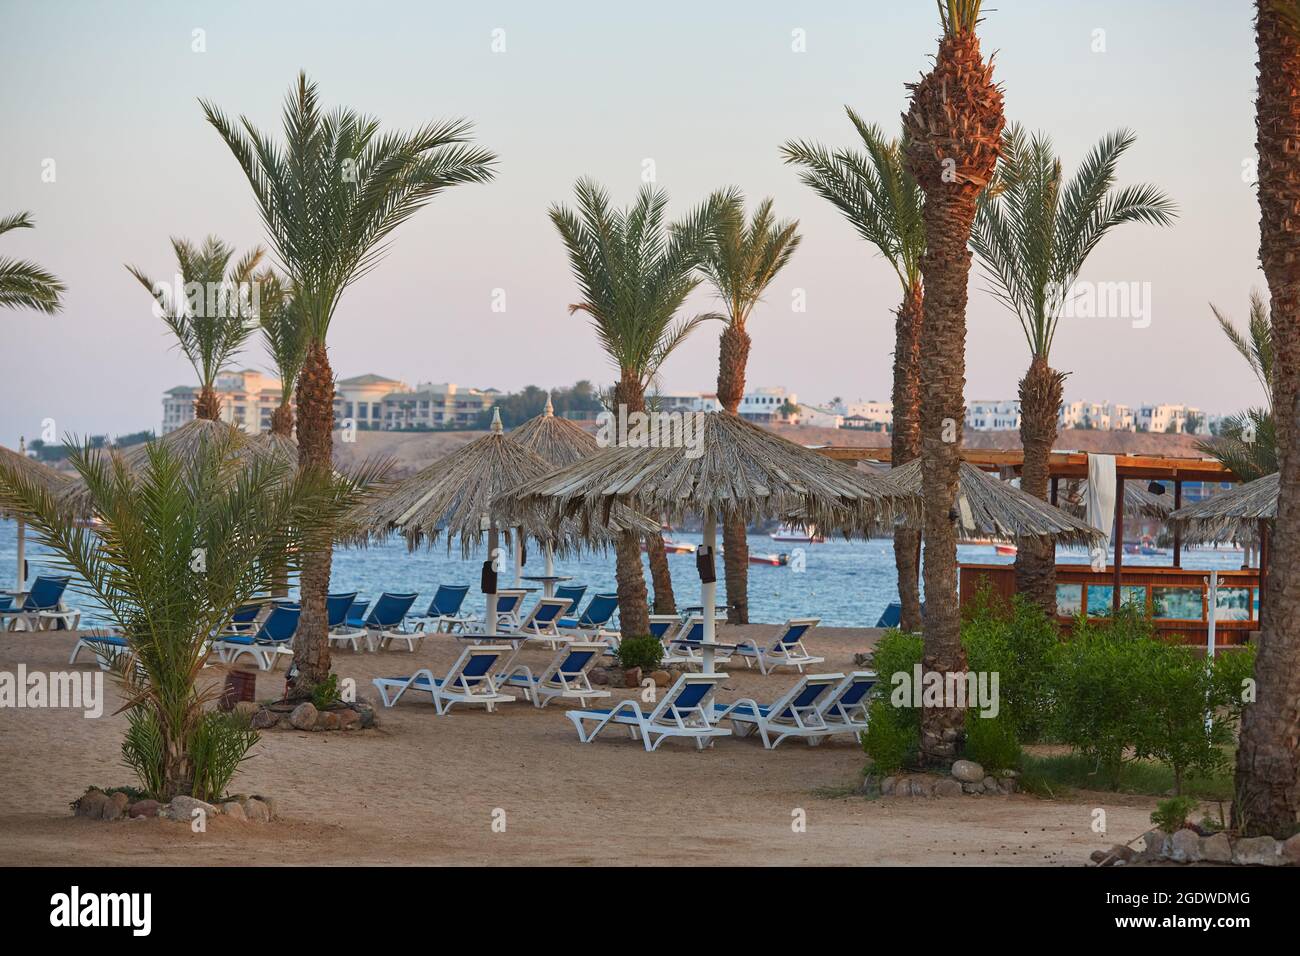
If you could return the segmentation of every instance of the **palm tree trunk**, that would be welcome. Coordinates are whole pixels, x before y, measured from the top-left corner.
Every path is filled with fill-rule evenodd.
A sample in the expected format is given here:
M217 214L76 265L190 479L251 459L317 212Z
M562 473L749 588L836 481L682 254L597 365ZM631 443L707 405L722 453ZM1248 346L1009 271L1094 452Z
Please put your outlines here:
M194 409L196 419L215 421L220 420L221 402L211 385L204 384L201 389L198 397L195 402Z
M656 614L677 614L671 574L668 563L666 550L662 534L650 535L645 538L646 550L654 591L654 606Z
M922 286L918 282L908 290L896 313L896 342L893 373L893 423L891 439L892 468L919 458L921 449L920 414L920 355L924 302ZM922 627L919 582L921 533L915 529L899 527L894 532L894 551L900 601L900 630L910 633L920 632Z
M1256 25L1259 77L1257 100L1257 142L1261 220L1261 262L1268 283L1275 354L1274 403L1280 471L1278 513L1272 535L1265 600L1268 611L1261 630L1255 669L1256 701L1244 709L1237 755L1232 823L1248 835L1289 836L1300 819L1300 448L1296 438L1300 424L1300 260L1300 217L1300 167L1295 150L1300 140L1300 42L1271 3L1259 2Z
M748 624L748 558L747 525L743 518L725 514L722 519L725 582L728 607L727 618L729 624ZM736 415L744 393L748 357L752 339L745 330L729 322L721 333L719 347L718 398L724 410Z
M294 426L294 416L292 404L286 399L273 412L271 420L271 433L288 438L292 437Z
M616 579L619 602L620 629L625 638L650 634L648 597L641 557L641 540L635 532L627 532L620 537L616 550ZM613 394L614 412L617 417L621 406L629 413L645 410L644 392L635 371L623 370ZM671 579L668 575L666 554L662 547L662 536L659 536L660 552L663 562L662 573L667 577L665 593L671 601ZM653 541L647 536L646 541L653 576L654 572ZM617 437L619 444L625 442L627 436L621 433ZM661 586L656 577L656 597Z
M1027 372L1020 382L1021 424L1020 431L1023 449L1021 490L1047 501L1049 493L1050 454L1057 436L1058 415L1062 400L1064 375L1050 368L1045 356L1035 355ZM1020 538L1016 543L1015 577L1017 593L1042 608L1049 618L1056 614L1055 571L1055 545L1038 538Z
M296 673L291 690L292 697L307 696L313 687L328 677L331 667L328 631L327 599L332 571L332 549L326 548L303 554L299 582L301 612L293 643ZM332 463L334 378L324 342L310 344L297 386L299 463L300 470L330 470Z

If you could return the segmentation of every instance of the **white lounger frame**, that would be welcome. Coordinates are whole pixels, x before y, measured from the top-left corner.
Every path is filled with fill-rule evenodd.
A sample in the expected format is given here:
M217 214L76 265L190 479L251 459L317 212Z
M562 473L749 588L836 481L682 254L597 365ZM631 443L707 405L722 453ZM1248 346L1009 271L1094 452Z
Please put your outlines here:
M844 673L802 675L794 685L769 707L761 707L753 698L742 698L729 705L713 704L713 719L717 721L730 720L740 736L748 736L758 732L766 749L773 749L786 739L796 737L805 738L810 746L819 743L834 732L827 724L824 713L828 700L844 685ZM796 701L809 689L815 687L822 688L821 693L807 705L796 705Z
M870 690L861 696L857 703L849 705L842 704L842 697L857 683L866 681L873 685L878 682L877 672L864 670L850 673L835 690L831 696L822 702L822 715L830 734L849 733L856 735L867 729L869 708L873 697Z
M732 735L730 729L716 726L710 718L713 693L721 682L728 679L728 674L715 672L708 674L683 674L649 713L643 712L637 698L624 700L607 711L575 710L566 712L576 728L580 742L589 743L606 727L612 723L627 728L632 739L640 739L647 751L654 751L667 739L674 737L693 740L700 751L712 745L714 738ZM677 701L687 689L698 684L710 685L695 707L677 707ZM592 724L591 730L586 729L587 722Z
M536 707L543 708L554 699L577 700L582 707L587 707L587 698L607 698L611 696L610 691L594 689L590 681L590 671L600 660L607 647L603 642L571 642L558 651L545 669L535 677L527 665L517 665L497 681L498 690L519 688ZM591 655L580 671L565 673L560 670L572 653L590 651Z
M809 632L820 624L820 618L795 618L787 621L780 635L772 641L761 644L753 639L742 640L736 644L736 654L744 659L748 668L751 658L757 660L761 672L765 675L781 666L794 666L801 674L805 666L824 663L825 658L810 655L803 644L803 638L792 642L781 641L795 627L806 627Z
M498 672L512 654L513 648L508 645L489 645L468 646L448 671L445 677L437 677L426 667L405 678L377 678L373 680L385 707L393 707L406 691L431 693L436 712L440 715L446 715L455 703L482 704L492 713L497 703L512 702L517 698L497 692L496 688ZM490 656L494 659L481 675L471 678L472 683L466 682L464 672L474 658ZM395 691L390 698L389 690ZM421 676L426 682L420 684Z

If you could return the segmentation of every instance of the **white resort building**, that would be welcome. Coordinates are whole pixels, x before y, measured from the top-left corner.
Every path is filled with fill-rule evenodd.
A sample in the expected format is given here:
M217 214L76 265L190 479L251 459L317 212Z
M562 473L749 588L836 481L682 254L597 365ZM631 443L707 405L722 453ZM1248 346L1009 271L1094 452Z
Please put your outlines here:
M221 402L221 419L237 426L251 434L257 434L270 428L271 417L281 400L281 384L278 379L251 369L222 373L214 382L214 388ZM176 386L163 394L163 417L161 433L166 435L194 419L194 405L200 390L192 386Z

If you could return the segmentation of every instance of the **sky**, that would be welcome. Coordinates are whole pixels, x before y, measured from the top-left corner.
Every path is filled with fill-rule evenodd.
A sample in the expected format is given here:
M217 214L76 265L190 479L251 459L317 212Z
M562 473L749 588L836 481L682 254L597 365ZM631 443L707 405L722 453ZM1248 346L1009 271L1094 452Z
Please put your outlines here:
M301 68L319 83L323 103L357 108L396 130L463 115L501 160L495 182L452 188L399 229L383 263L346 293L330 330L331 362L340 378L366 373L505 390L614 378L586 321L566 312L577 293L547 206L571 202L574 180L587 175L603 183L620 205L632 200L649 162L677 217L724 184L740 186L751 200L772 195L778 216L798 218L805 241L751 318L750 386L785 385L806 402L889 398L897 279L888 265L780 159L779 145L792 138L849 146L854 138L843 105L892 131L937 44L937 12L930 0L823 0L815 5L761 0L635 4L599 2L177 2L0 0L0 214L29 210L37 227L0 236L0 256L36 260L69 285L63 313L0 312L0 444L56 434L120 434L160 425L162 392L194 379L125 263L161 278L175 274L168 237L218 235L242 250L265 241L247 181L198 108L200 96L278 135L282 101ZM1244 323L1250 289L1258 286L1258 210L1253 185L1255 58L1248 0L998 0L986 10L981 40L1004 87L1007 119L1051 134L1068 172L1106 132L1129 126L1138 140L1121 162L1119 182L1156 182L1178 203L1181 217L1171 229L1128 224L1104 239L1080 277L1090 283L1137 283L1150 305L1136 317L1073 316L1062 320L1051 358L1067 377L1066 400L1187 403L1218 414L1259 403L1258 385L1215 326L1209 302ZM1029 358L1016 317L992 297L977 267L972 273L967 346L967 400L1012 397ZM718 325L705 325L668 360L659 385L666 391L714 390ZM237 364L266 371L271 363L255 339ZM687 304L691 313L715 307L702 291Z

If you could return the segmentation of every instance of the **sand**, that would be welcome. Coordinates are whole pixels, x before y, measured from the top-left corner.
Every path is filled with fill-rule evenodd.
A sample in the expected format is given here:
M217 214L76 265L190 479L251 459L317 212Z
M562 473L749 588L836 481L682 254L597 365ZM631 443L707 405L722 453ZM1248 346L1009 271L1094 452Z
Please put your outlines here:
M0 864L176 865L273 864L824 864L1083 865L1092 850L1129 839L1148 829L1152 799L1088 793L1055 802L1027 796L867 800L854 792L865 760L857 743L844 736L814 748L796 741L767 752L756 739L723 739L706 752L673 740L652 754L618 733L582 746L560 703L538 710L522 702L504 705L494 715L472 707L438 718L425 696L380 711L380 728L348 733L266 732L231 790L275 797L282 820L266 826L215 819L204 834L193 834L187 824L152 821L107 823L73 818L67 805L88 787L136 783L118 756L125 718L109 706L98 720L67 710L0 709ZM371 679L427 665L442 673L461 647L445 637L427 639L421 650L335 655L335 670L372 697ZM75 636L66 632L0 634L0 671L65 670ZM850 670L854 653L867 649L876 631L826 628L808 640L810 650L828 659L817 671ZM719 699L773 698L794 679L784 672L764 677L737 661ZM258 697L279 695L283 667L276 675L259 674ZM1106 809L1110 833L1100 836L1089 829L1097 806ZM549 653L529 650L525 660L544 665ZM763 636L775 629L756 624L745 631ZM734 639L739 629L720 628L720 640ZM791 827L797 815L807 821L802 833ZM223 668L213 667L204 674L221 680ZM108 679L110 701L121 700Z

